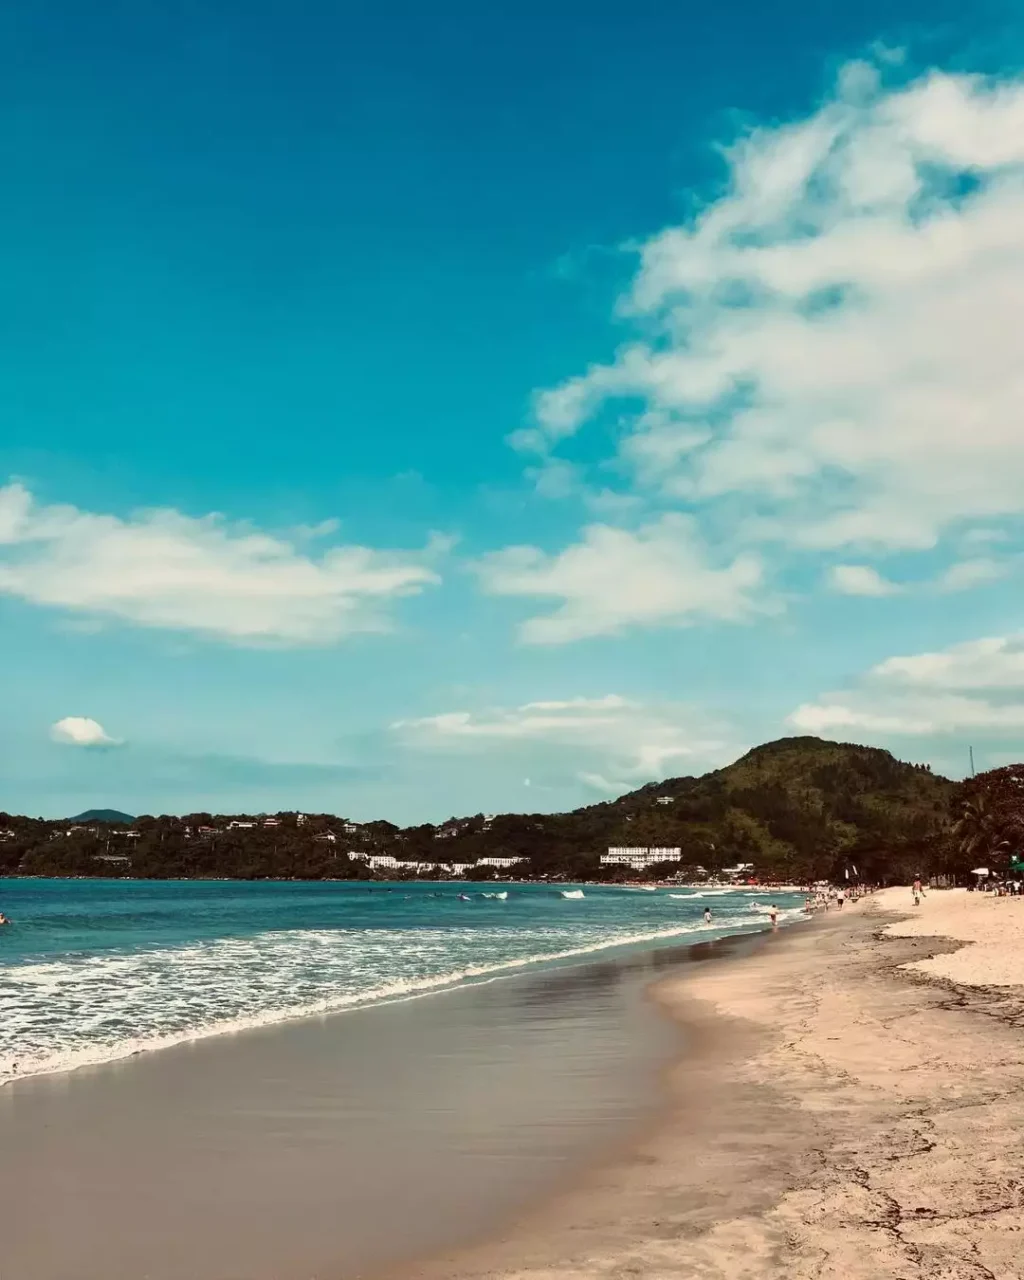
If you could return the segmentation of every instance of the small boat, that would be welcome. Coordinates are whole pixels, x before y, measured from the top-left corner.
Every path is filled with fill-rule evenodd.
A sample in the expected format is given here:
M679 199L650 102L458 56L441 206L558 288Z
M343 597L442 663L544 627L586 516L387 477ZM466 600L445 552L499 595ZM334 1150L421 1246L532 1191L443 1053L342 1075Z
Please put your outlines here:
M583 889L574 889L568 890L560 891L560 896L564 899L583 899L585 895Z
M467 901L465 902L471 901L470 896L464 893L460 893L457 898L461 901Z

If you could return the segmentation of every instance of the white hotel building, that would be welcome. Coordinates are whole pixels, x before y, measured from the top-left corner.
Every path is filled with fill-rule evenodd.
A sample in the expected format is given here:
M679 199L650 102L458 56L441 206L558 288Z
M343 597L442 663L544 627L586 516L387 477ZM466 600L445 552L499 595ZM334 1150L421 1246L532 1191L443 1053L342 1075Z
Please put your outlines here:
M657 863L682 861L682 850L678 847L610 847L607 853L600 856L601 865L628 865L637 870L643 870Z

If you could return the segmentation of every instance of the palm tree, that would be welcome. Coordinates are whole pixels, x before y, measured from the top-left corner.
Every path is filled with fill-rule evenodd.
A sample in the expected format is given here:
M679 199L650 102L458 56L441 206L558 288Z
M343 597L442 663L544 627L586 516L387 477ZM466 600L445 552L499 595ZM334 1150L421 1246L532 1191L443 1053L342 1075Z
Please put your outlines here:
M967 859L973 859L978 856L987 857L1003 853L1009 849L1009 841L1003 837L998 821L988 804L986 797L981 793L975 799L963 802L961 816L953 828L953 834L960 839L960 853Z

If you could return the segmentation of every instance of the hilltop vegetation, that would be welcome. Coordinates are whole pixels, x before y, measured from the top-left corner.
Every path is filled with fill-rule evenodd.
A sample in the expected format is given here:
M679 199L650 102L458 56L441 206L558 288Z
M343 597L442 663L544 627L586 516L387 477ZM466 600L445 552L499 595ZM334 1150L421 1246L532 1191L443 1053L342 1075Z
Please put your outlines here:
M114 809L90 809L69 819L68 823L79 823L100 822L110 824L131 824L134 820L133 816Z
M373 874L451 874L441 869L415 871L411 864L457 864L461 874L482 878L508 872L476 862L481 858L524 858L519 875L619 879L631 874L628 869L600 866L599 855L610 846L681 847L684 861L663 870L713 874L738 863L751 863L760 877L782 879L841 878L854 866L862 878L882 882L928 871L958 871L961 857L949 831L962 797L960 788L922 766L902 763L883 750L804 737L784 739L756 748L731 765L700 777L680 777L645 786L616 800L561 814L479 815L402 829L386 821L361 824L330 815L216 816L205 814L137 818L129 823L57 823L0 814L0 874L127 875L139 877L233 877L364 878ZM372 869L368 859L395 858L400 866Z

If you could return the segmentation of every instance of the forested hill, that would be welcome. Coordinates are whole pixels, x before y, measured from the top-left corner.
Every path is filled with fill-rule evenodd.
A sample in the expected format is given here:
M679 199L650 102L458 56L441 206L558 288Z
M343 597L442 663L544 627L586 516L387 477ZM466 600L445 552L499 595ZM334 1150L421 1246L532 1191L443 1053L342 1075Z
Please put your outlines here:
M895 869L894 863L931 857L931 845L947 830L957 786L924 766L907 764L881 749L824 741L813 736L781 739L753 749L731 765L700 777L678 778L646 786L598 809L612 819L624 843L676 844L715 851L719 856L709 855L712 865L749 860L759 866L837 874L851 863L867 876Z
M610 801L562 814L483 814L402 829L386 821L360 823L328 814L142 816L129 822L48 822L0 813L0 874L348 878L397 874L444 875L443 863L475 878L508 872L480 862L481 858L524 858L517 874L617 878L629 873L617 868L600 868L599 855L610 846L681 847L684 872L700 867L712 873L738 863L752 863L760 876L802 879L841 875L852 865L866 878L885 880L936 865L941 858L956 787L924 766L905 764L882 750L803 737L779 740L754 749L732 765L702 776L667 779Z

